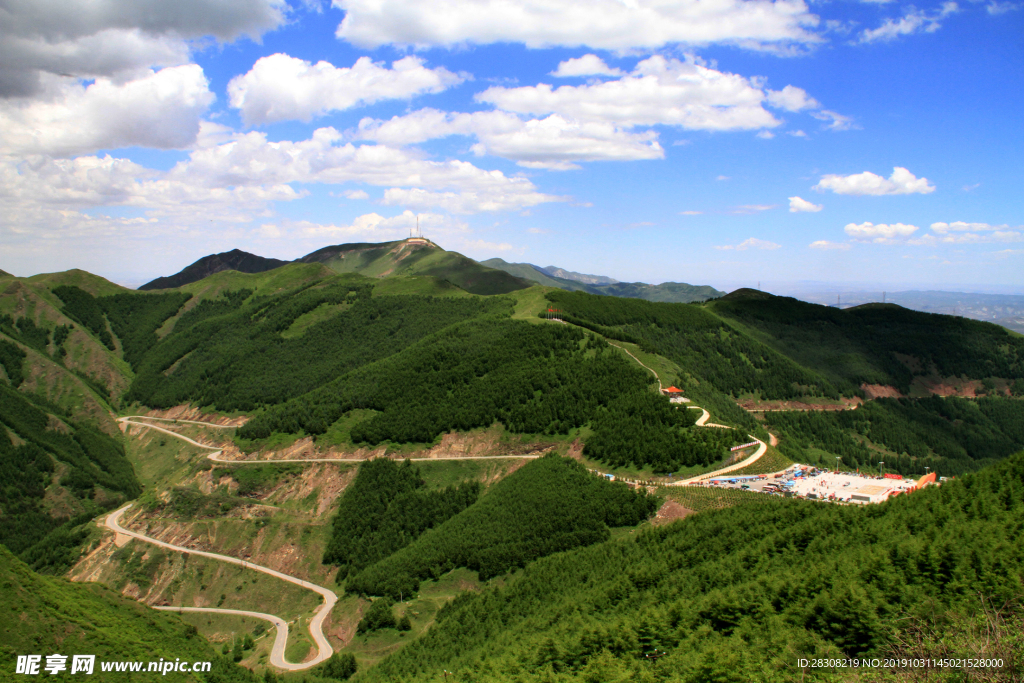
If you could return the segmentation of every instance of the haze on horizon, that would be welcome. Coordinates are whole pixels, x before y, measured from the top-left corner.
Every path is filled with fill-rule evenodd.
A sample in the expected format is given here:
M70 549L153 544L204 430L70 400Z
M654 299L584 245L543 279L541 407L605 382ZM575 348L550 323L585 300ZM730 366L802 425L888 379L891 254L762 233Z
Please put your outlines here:
M206 254L236 249L289 260L331 243L401 239L417 221L437 244L480 260L495 257L644 282L676 281L725 287L817 282L838 288L933 289L1024 293L1024 229L1019 111L1024 103L1023 4L1006 0L805 4L803 0L737 0L719 4L552 0L514 0L496 11L484 0L427 5L406 0L270 0L93 3L40 1L18 5L0 30L0 268L19 276L79 267L118 282L138 284L177 271Z

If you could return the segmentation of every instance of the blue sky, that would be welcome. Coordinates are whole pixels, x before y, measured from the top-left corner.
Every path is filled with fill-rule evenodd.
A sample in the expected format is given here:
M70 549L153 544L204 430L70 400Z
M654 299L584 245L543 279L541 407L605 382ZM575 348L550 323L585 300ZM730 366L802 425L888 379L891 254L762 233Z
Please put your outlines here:
M238 247L267 257L294 258L328 244L399 239L417 221L439 245L482 260L493 256L644 282L676 281L730 287L760 283L783 290L803 280L848 286L1024 291L1024 143L1024 6L1004 0L922 3L836 1L469 0L426 3L409 0L236 0L66 2L21 0L0 32L0 266L19 276L78 267L130 285L175 272L203 255Z

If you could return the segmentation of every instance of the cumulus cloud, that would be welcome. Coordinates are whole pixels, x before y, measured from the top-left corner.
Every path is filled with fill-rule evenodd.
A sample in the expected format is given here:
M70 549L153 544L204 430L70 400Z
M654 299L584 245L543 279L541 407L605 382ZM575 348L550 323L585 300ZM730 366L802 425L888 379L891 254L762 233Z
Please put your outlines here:
M353 200L365 200L369 199L368 193L363 190L349 190L342 193L347 198Z
M307 140L269 142L262 133L235 134L230 140L198 148L167 172L149 169L126 159L90 156L59 160L37 154L20 161L10 157L0 161L0 211L5 225L45 232L68 221L54 220L51 212L75 212L112 206L135 207L149 218L166 218L187 226L212 220L224 223L244 223L269 214L273 202L293 201L309 194L307 189L296 189L293 184L337 184L356 183L387 188L385 204L446 208L455 213L523 209L564 198L541 193L528 179L481 169L466 161L428 161L408 152L375 145L342 144L342 135L333 129L319 129Z
M802 0L723 0L713 3L690 0L668 3L655 0L595 0L586 4L571 0L438 0L429 4L412 0L332 0L346 14L335 35L361 47L374 48L390 44L418 46L455 46L466 43L483 44L506 42L522 43L531 48L588 46L601 49L657 48L674 43L694 44L729 43L751 48L812 44L821 40L812 32L819 22Z
M816 205L797 196L789 197L789 211L793 213L800 212L818 212L823 209L823 205Z
M566 118L587 121L603 121L626 127L659 125L671 125L696 130L746 130L776 127L780 122L761 105L767 96L757 84L739 75L721 72L701 64L691 56L684 61L655 55L638 63L632 73L619 79L576 86L562 86L554 89L548 84L515 88L493 87L475 96L478 101L487 102L505 111L536 115L557 114Z
M715 246L714 249L725 250L745 251L749 249L766 250L775 250L782 246L772 242L751 237L736 245L731 245Z
M490 154L514 160L526 167L559 170L578 168L577 161L619 161L663 158L665 152L658 143L654 132L633 133L621 130L612 124L604 122L576 122L554 115L541 119L523 120L514 114L503 112L448 113L430 109L425 109L384 121L365 119L360 122L357 134L360 138L396 145L406 145L452 135L475 136L479 142L471 148L476 155Z
M791 85L787 85L780 91L767 91L767 100L770 105L776 108L791 112L797 112L809 109L816 109L820 107L820 103L810 96L802 89Z
M378 242L398 239L408 236L410 229L418 225L424 233L439 234L450 236L467 230L466 224L449 216L432 213L417 213L407 210L393 217L385 217L375 212L358 216L347 225L325 224L308 221L285 220L261 225L259 231L267 237L306 240L321 243L325 240L341 239Z
M837 243L824 240L813 241L809 246L809 248L819 250L849 250L852 246L848 243Z
M390 69L365 57L359 58L352 67L337 67L323 60L316 64L279 53L260 58L248 73L234 77L227 86L231 106L240 110L246 125L256 125L294 119L307 121L330 112L390 99L403 99L426 93L436 93L463 82L463 78L441 67L429 70L421 58L409 56L393 62Z
M43 93L54 79L131 78L152 67L181 65L189 60L188 40L210 36L222 41L231 41L243 36L256 38L284 22L287 6L284 0L240 0L234 3L215 0L182 0L178 2L159 0L135 0L131 2L72 0L13 0L4 3L3 20L0 24L0 97L26 97Z
M200 118L214 100L201 66L190 64L149 72L140 78L122 84L103 77L88 85L67 83L60 86L59 94L49 101L28 101L8 100L0 102L0 150L10 153L62 156L130 146L161 148L183 148L193 144L200 130Z
M930 14L920 10L911 10L898 19L887 18L879 28L863 30L859 37L859 43L884 42L892 41L903 35L908 35L920 32L935 32L941 28L941 20L959 10L957 2L945 2L939 11Z
M557 68L551 75L558 77L575 77L595 75L620 76L625 73L617 68L611 68L599 57L593 54L587 54L580 57L560 62Z
M866 172L847 176L833 175L826 175L812 188L819 191L830 190L838 194L853 195L869 195L878 196L883 195L928 194L935 191L935 187L925 178L917 178L908 169L901 167L895 167L891 176L887 179L870 172Z
M779 91L766 91L759 80L717 71L692 56L680 60L654 56L639 62L631 73L613 79L555 88L547 84L524 87L492 87L476 95L476 100L494 105L496 110L470 113L448 113L426 108L387 120L363 119L355 136L392 145L409 145L451 135L470 135L479 141L472 147L473 153L503 156L527 167L560 170L578 168L578 162L656 159L665 157L655 131L633 132L632 128L668 125L701 130L759 130L763 137L773 136L767 129L781 123L762 106L770 99L775 107L793 111L820 106L801 89L789 86ZM560 63L555 75L612 73L601 59L592 54Z
M917 226L899 223L887 224L874 224L870 222L859 224L850 223L844 227L844 231L853 238L862 241L869 241L879 243L889 243L910 237L915 232L920 229Z

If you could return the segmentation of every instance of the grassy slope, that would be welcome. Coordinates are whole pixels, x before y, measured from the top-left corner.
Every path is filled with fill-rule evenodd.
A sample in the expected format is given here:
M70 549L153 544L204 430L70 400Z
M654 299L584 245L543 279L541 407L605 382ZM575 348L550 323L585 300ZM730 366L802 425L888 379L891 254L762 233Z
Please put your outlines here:
M84 413L95 419L101 419L95 405L97 399L104 405L108 397L101 399L68 369L83 373L107 388L116 400L126 389L133 375L130 367L117 353L106 348L90 331L75 323L61 312L62 303L49 289L68 283L104 294L118 293L129 291L83 271L69 271L65 273L46 274L24 279L11 278L4 287L5 280L0 280L0 314L7 314L16 319L23 316L32 319L35 324L50 331L51 339L45 354L30 349L25 389L43 394L48 399L76 413L86 407ZM52 355L56 350L53 341L52 330L61 324L74 327L64 345L67 354L63 359L63 366L53 361Z
M503 294L529 287L530 282L510 275L504 271L488 268L456 252L449 252L434 246L422 246L406 245L400 242L393 242L376 245L353 245L361 248L344 251L326 259L324 263L337 272L352 272L379 278L397 275L425 275L448 281L471 293L483 295Z
M214 662L212 669L226 681L252 681L250 674L220 659L207 642L174 615L158 612L136 602L122 597L98 584L74 584L59 578L39 576L0 546L0 612L8 616L0 630L0 650L3 660L0 676L13 678L14 660L18 654L95 654L98 661L156 660L162 657ZM168 675L176 680L213 680L207 676ZM124 680L128 676L98 673L99 663L94 675L104 679ZM54 679L64 680L65 674Z

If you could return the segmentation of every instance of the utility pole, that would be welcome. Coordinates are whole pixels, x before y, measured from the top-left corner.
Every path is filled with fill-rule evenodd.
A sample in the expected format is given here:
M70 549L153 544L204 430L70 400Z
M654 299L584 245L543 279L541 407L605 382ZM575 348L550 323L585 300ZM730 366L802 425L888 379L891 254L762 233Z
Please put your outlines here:
M884 462L879 462L880 474L881 477L882 475L882 467L884 464Z

